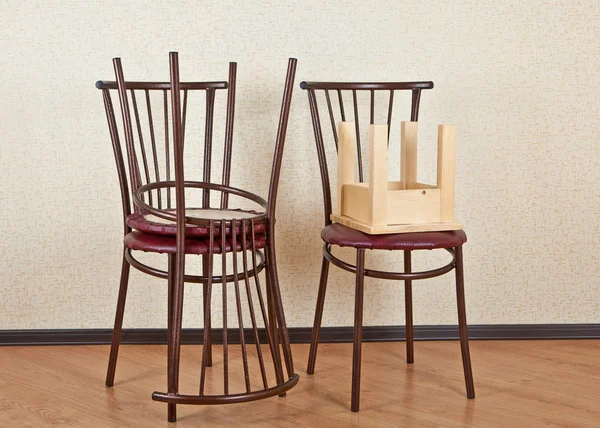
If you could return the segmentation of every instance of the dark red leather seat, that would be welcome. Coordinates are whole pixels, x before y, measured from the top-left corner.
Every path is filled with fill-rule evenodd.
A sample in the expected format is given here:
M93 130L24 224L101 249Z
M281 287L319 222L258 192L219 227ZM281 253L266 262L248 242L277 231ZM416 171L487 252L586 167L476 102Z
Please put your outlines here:
M125 246L133 250L137 250L149 252L168 253L176 254L176 238L171 236L143 233L138 231L134 231L127 234L124 239ZM201 239L197 238L186 239L185 250L185 254L209 254L209 240L206 238ZM255 235L255 248L260 249L266 247L266 238L265 234ZM216 235L213 244L213 252L217 254L221 254L221 237ZM242 239L240 235L236 241L236 251L242 251ZM225 251L228 252L232 251L232 243L230 238L227 238ZM251 239L247 239L247 248L251 250Z
M393 234L371 235L362 232L348 227L338 223L334 223L327 226L322 230L321 237L327 243L343 247L351 247L359 249L400 250L426 250L455 247L463 244L468 240L464 230L449 231L425 232Z
M176 223L150 215L146 215L139 213L132 213L127 217L126 222L129 227L142 232L161 235L176 236ZM186 232L186 236L195 237L208 237L209 233L209 226L188 225ZM266 222L255 223L255 233L264 233L267 227ZM220 236L220 228L215 227L215 236ZM246 213L259 215L259 213L252 211L243 211ZM231 234L230 228L226 228L226 236ZM238 210L228 210L228 212L242 212ZM239 226L236 229L236 233L240 233Z

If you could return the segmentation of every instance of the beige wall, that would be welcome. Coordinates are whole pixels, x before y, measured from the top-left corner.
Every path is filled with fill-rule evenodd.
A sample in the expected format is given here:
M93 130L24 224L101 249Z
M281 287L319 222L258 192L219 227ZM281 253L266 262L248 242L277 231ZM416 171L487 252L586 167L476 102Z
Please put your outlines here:
M435 171L435 125L455 122L458 132L456 215L464 224L470 240L465 248L467 300L470 323L600 323L600 96L600 8L597 2L420 2L308 1L293 3L260 1L170 2L2 2L0 6L1 142L0 329L33 328L98 328L111 326L118 285L121 233L119 192L101 98L93 82L113 77L111 57L122 56L128 78L168 78L168 50L180 51L182 78L224 78L230 59L240 64L233 182L266 196L269 160L263 153L273 147L278 108L287 57L299 58L297 80L434 80L436 87L422 96L420 179L432 181ZM321 189L306 96L296 85L280 192L278 232L281 281L290 327L311 325L320 264ZM128 328L166 326L166 293L164 283L133 272L125 323ZM416 324L448 324L456 322L452 276L419 282L414 289ZM402 285L369 280L365 298L365 324L403 324ZM353 305L353 276L333 269L324 325L350 325ZM188 290L185 325L200 326L200 293ZM401 263L401 257L386 253L368 255L369 265L387 269ZM417 266L432 266L445 258L430 253L415 256ZM244 172L258 164L266 171L249 177Z

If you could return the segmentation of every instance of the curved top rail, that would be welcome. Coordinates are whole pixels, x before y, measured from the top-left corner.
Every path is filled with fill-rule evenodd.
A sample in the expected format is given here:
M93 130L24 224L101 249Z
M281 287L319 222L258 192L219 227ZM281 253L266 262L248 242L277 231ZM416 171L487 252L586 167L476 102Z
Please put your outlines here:
M419 89L431 89L435 86L432 81L404 82L310 82L304 81L299 84L302 89L329 90L396 90Z
M180 82L180 89L185 90L195 90L218 89L228 89L228 82L224 81L211 81L209 82ZM126 89L156 90L171 90L171 82L148 82L128 81L124 83ZM101 89L117 89L117 81L102 81L100 80L95 83L96 88Z

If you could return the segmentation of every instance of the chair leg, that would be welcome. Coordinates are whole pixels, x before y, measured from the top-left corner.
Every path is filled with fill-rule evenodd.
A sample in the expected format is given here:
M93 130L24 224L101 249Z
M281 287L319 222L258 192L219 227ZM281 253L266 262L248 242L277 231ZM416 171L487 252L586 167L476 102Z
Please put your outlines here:
M319 337L325 298L329 267L329 261L324 257L323 257L317 301L312 332L312 336L307 368L307 374L314 374Z
M475 397L474 385L471 364L468 337L466 314L466 309L464 291L464 282L463 265L462 246L455 247L455 259L456 281L458 313L460 340L463 365L467 394L467 398L471 399Z
M413 321L412 298L412 280L405 280L405 315L406 323L405 321L406 339L406 357L407 363L414 363L414 332ZM411 273L412 266L411 265L411 251L404 251L404 273Z
M171 356L172 355L173 341L172 334L173 330L173 326L174 288L174 280L176 265L176 259L175 254L168 254L168 318L167 341L168 348L167 357L167 381L169 385L171 381L172 371L173 370ZM172 421L176 420L176 405L169 403L168 406L168 420Z
M362 332L363 312L364 282L364 271L365 249L357 249L356 276L355 303L354 335L353 346L352 390L351 409L354 412L359 411L360 391L361 359Z
M277 318L275 312L275 304L273 300L272 285L270 269L270 264L268 252L265 251L266 262L265 277L267 304L267 314L269 326L269 331L266 332L270 337L271 352L275 371L276 381L278 385L284 382L283 370L280 352L280 338L279 331L277 327ZM286 397L285 392L279 396L282 397Z
M173 343L172 337L173 325L174 290L176 261L175 254L168 254L168 318L167 341L168 346L167 359L168 368L167 373L167 382L170 382L170 378L172 370L172 363L171 359ZM176 414L175 405L168 403L168 409L169 421L176 419Z
M169 264L170 276L172 279L172 311L171 324L168 333L168 393L178 393L180 352L183 308L184 286L184 270L185 262L182 254L179 259L175 254L169 254ZM168 403L168 422L176 422L176 404L172 403ZM173 275L171 271L175 272Z
M207 338L207 342L203 345L207 347L206 360L206 366L208 367L212 366L212 338L211 317L206 317L207 312L209 308L210 303L207 298L208 294L208 285L206 282L203 286L203 300L204 304L203 310L204 320L208 320L207 325L202 326L204 329L208 329L209 331ZM208 255L202 255L203 265L203 275L207 275L208 271L208 264L209 262Z
M119 292L115 318L111 346L105 386L112 387L114 383L115 372L120 341L127 292L130 268L130 264L125 257L125 253L126 249L124 248L123 252L122 267Z
M268 262L267 262L265 270L266 295L267 299L267 312L270 334L275 339L276 349L279 349L279 338L277 322L275 311L275 305L273 301L273 294L271 288L271 281L270 266Z
M291 349L282 300L279 286L277 269L274 242L273 242L266 248L268 255L268 274L270 274L271 280L270 287L271 289L274 308L282 344L282 350L289 379L294 375L293 359ZM270 239L273 239L272 234Z

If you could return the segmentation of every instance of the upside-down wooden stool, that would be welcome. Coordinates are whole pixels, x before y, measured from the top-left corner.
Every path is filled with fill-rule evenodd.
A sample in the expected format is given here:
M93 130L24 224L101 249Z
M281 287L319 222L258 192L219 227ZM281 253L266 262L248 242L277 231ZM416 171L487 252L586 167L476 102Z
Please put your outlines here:
M318 82L301 82L301 88L307 90L320 167L324 199L325 226L320 234L324 242L322 266L307 370L307 374L314 374L316 358L330 263L356 275L351 411L359 411L364 282L365 276L383 279L403 280L405 285L406 317L406 358L408 363L414 363L412 300L412 281L434 277L455 270L460 339L467 397L475 397L468 342L464 289L462 245L468 240L460 225L454 222L454 128L443 126L439 128L438 152L438 178L436 186L418 183L416 167L416 133L421 91L433 88L433 82L386 82L382 83ZM387 165L388 141L394 103L394 94L400 91L412 92L411 121L401 125L401 181L388 182ZM329 172L317 93L325 102L338 158L337 210L333 212ZM367 250L401 250L404 254L404 271L390 272L365 268L365 251ZM369 94L370 155L369 183L364 183L358 93ZM412 251L445 249L453 258L446 266L427 271L412 272ZM389 95L386 115L388 125L375 125L375 94ZM356 265L346 262L333 255L332 246L356 248ZM351 110L344 105L344 94L352 96ZM355 168L358 164L358 183L355 183ZM336 128L336 109L341 122ZM354 121L349 123L346 118L352 117Z
M355 159L356 143L354 122L340 122L338 133L339 137L338 152L338 182L337 186L338 202L337 212L330 215L333 221L370 234L379 234L455 230L459 230L463 227L454 221L455 140L455 127L451 125L440 125L438 135L438 159L437 186L417 182L417 122L401 122L401 148L400 181L388 181L388 125L370 125L370 162L368 183L357 183L355 175Z
M168 421L176 421L176 404L223 404L252 401L283 394L299 382L294 370L278 279L275 254L275 212L278 184L296 65L295 58L289 61L276 141L268 200L230 185L236 74L236 63L230 63L229 81L211 82L179 82L178 53L170 53L170 82L143 82L125 81L120 59L114 59L116 82L98 82L97 87L102 90L121 189L125 227L123 267L106 385L113 386L130 265L146 273L168 279L168 361L167 392L153 392L152 399L168 403ZM184 283L203 283L204 306L204 328L198 384L194 391L180 392L179 381ZM228 89L221 182L212 182L213 130L216 92ZM140 262L133 254L138 251L168 254L168 269L164 271ZM211 300L215 289L221 289L223 329L218 332L212 326ZM196 168L189 162L184 177L184 140L186 148L202 143L204 148L203 162ZM185 272L185 258L191 254L202 255L202 276ZM213 336L217 332L222 338L222 361L213 360ZM117 91L123 120L122 130L115 117L111 91ZM241 357L235 362L229 349L234 345L240 349ZM190 171L200 170L200 181L189 180ZM230 309L237 321L233 326L228 324ZM203 118L198 127L193 127L192 118ZM200 110L189 114L192 105ZM234 363L238 370L230 370Z

